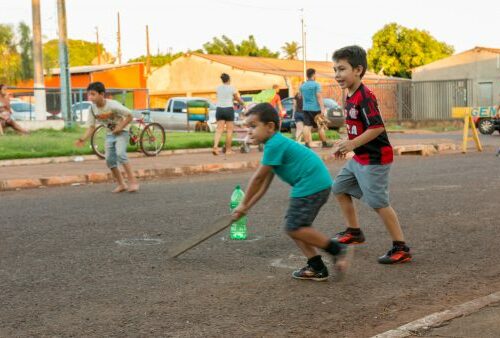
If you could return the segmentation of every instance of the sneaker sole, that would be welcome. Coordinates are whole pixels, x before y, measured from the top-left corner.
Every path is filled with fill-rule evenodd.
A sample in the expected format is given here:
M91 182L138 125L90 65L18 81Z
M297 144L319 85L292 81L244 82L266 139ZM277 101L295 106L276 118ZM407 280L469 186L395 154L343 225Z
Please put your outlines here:
M327 281L329 277L318 278L316 277L312 278L306 277L299 277L292 275L292 278L300 280L308 280L322 282Z
M397 261L385 263L378 262L379 264L388 265L396 264L400 264L404 263L409 262L412 260L412 257L407 257L407 258Z

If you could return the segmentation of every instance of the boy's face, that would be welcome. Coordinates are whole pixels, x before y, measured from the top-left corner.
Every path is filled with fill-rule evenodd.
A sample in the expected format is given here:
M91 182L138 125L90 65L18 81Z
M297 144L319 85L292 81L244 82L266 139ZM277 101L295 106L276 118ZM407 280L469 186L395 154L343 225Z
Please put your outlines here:
M95 104L99 104L104 102L104 93L101 94L94 90L89 90L87 93L88 100Z
M342 89L351 88L357 84L361 81L361 74L363 70L363 66L358 66L354 68L350 65L348 61L344 59L341 59L334 62L334 66L335 78L338 83Z
M258 144L265 143L275 132L274 123L270 122L268 123L264 123L260 121L258 115L251 115L246 119L245 124L250 128L248 133L250 140L252 144Z
M5 97L7 94L7 88L6 86L2 86L0 90L0 94L4 95Z

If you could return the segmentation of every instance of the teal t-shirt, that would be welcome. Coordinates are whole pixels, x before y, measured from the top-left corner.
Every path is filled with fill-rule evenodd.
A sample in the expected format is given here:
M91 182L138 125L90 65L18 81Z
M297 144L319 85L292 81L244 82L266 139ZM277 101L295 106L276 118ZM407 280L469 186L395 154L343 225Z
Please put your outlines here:
M303 111L319 111L321 110L316 94L321 92L321 86L317 81L309 80L301 85L300 89L303 99Z
M290 195L292 198L303 197L311 195L331 187L333 181L327 168L321 159L316 153L302 145L290 139L285 137L280 133L276 133L265 143L263 156L261 161L262 165L273 166L273 172L285 182L292 186Z

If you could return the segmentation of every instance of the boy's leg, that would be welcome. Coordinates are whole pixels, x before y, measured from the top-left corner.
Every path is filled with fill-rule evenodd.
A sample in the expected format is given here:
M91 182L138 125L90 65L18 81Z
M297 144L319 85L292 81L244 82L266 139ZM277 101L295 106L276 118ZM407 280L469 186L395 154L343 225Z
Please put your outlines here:
M131 166L128 159L127 152L127 148L129 141L129 136L128 132L123 131L120 135L115 136L116 140L115 147L116 148L117 162L123 166L125 170L127 177L129 186L128 189L129 192L135 192L140 188L135 177Z
M330 194L330 189L326 189L315 194L309 196L298 198L292 198L290 201L290 206L287 212L285 226L288 234L297 244L304 254L308 259L308 264L305 268L295 271L292 276L299 279L324 280L328 277L328 271L321 258L317 253L316 248L322 249L334 256L335 265L336 269L343 271L347 266L347 261L345 257L346 250L344 245L338 243L315 229L310 227L322 207L327 201Z
M391 165L381 165L363 166L359 165L358 172L359 183L363 192L363 200L378 213L387 229L393 241L393 247L384 255L378 258L378 262L382 264L388 264L408 262L411 258L410 248L406 245L401 227L399 221L395 212L390 205L389 198L389 176Z
M339 242L345 244L359 244L364 242L365 240L364 236L360 228L356 211L353 201L353 197L359 199L364 195L361 189L354 173L354 167L353 160L350 160L342 169L335 179L332 187L332 191L340 205L341 211L347 224L347 229L336 234L336 237Z
M108 167L111 171L118 185L112 192L117 193L125 191L127 189L120 171L118 167L118 163L116 149L116 137L113 135L106 135L105 151L106 161Z
M384 208L374 209L381 218L385 225L393 241L405 242L404 236L397 216L394 209L390 206Z

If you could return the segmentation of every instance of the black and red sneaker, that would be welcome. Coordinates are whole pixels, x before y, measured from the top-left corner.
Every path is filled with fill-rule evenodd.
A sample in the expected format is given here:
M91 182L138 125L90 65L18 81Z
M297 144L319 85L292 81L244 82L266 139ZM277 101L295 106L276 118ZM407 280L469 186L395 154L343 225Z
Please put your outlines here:
M392 264L403 263L411 261L412 257L409 246L404 245L406 246L395 246L384 255L378 258L378 262L381 264Z
M354 234L348 230L346 230L336 234L334 238L340 243L345 244L360 244L365 242L365 238L363 233L360 231L359 233L355 234Z

